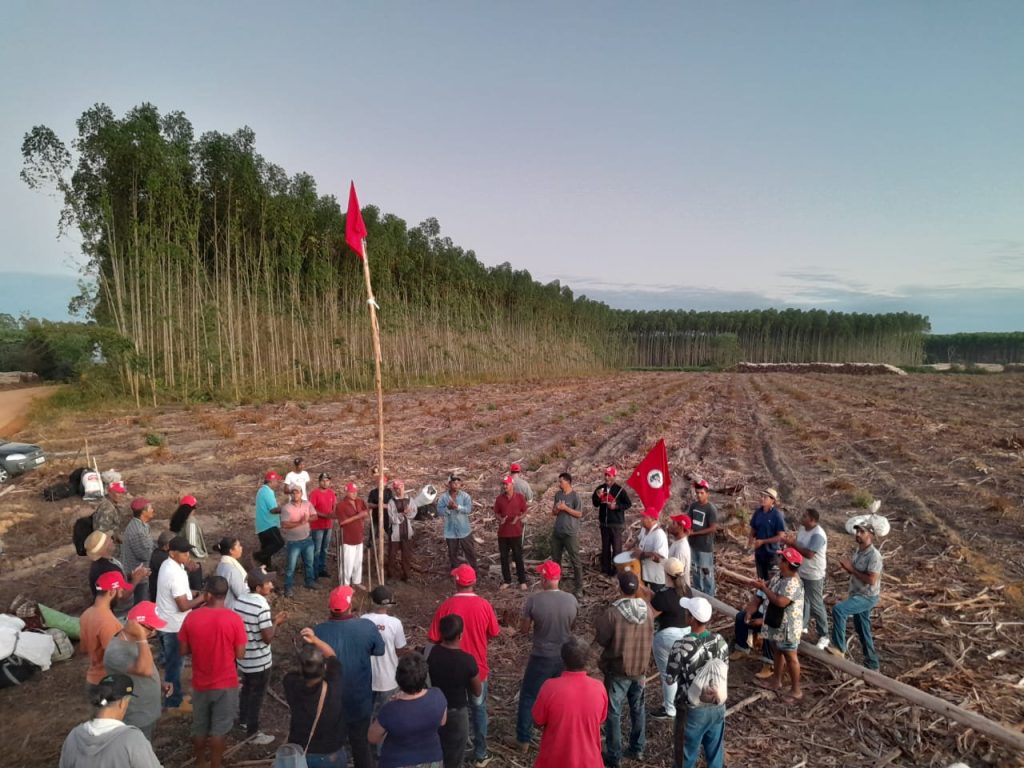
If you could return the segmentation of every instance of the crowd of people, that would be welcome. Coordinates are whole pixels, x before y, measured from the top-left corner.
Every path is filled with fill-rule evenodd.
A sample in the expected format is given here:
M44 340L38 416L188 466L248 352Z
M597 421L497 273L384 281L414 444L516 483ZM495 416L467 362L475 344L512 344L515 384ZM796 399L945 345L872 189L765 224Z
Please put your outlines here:
M388 544L385 566L390 577L407 581L415 571L417 501L382 467L365 501L352 481L337 498L328 472L320 473L315 488L299 457L286 477L267 471L255 499L255 531L259 547L247 560L241 539L229 534L210 549L220 555L212 572L194 496L183 496L166 532L152 538L153 504L143 497L132 500L128 522L119 519L126 488L111 486L85 543L93 603L81 617L81 648L89 659L86 680L96 716L69 733L61 755L61 768L113 768L159 765L150 744L162 713L189 716L196 763L220 768L230 732L260 747L277 739L262 730L262 707L276 664L271 644L288 614L271 606L279 570L284 597L292 597L300 561L304 587L319 591L323 579L339 584L326 594L324 621L298 630L296 660L280 682L290 710L287 742L277 752L303 755L308 766L463 768L485 768L493 760L489 738L490 644L503 631L492 603L478 592L479 564L471 517L473 502L454 473L437 500L454 591L434 612L423 648L410 649L393 590L381 584L367 593L372 608L359 616L352 609L382 532ZM701 751L708 768L722 767L729 664L759 654L765 666L755 679L794 706L802 700L799 644L806 638L840 656L846 652L846 622L852 616L868 668L879 668L871 631L871 610L878 602L882 562L869 521L855 528L856 549L837 563L849 576L849 597L825 611L828 540L815 509L804 510L798 530L787 530L777 491L767 487L750 519L748 543L755 571L749 602L735 616L732 644L712 629L718 514L705 481L695 482L684 511L664 516L661 509L640 508L638 533L630 535L632 500L610 466L590 497L600 531L599 575L584 573L579 542L587 511L569 473L561 473L550 509L539 511L519 465L512 464L492 505L501 565L500 591L518 586L525 593L516 630L532 642L519 685L514 740L505 747L524 757L535 747L539 768L617 768L624 761L644 762L648 718L673 722L674 768L695 766ZM524 528L531 517L551 519L550 558L537 565L534 588L524 560ZM595 614L593 638L582 637L577 626L587 580L615 584L616 595ZM651 662L659 674L660 704L648 713L645 691ZM186 695L181 675L184 658L191 664L191 693ZM563 560L572 571L571 589L563 590ZM586 672L594 652L601 681ZM327 570L333 552L338 553L336 575ZM630 726L623 740L626 709Z

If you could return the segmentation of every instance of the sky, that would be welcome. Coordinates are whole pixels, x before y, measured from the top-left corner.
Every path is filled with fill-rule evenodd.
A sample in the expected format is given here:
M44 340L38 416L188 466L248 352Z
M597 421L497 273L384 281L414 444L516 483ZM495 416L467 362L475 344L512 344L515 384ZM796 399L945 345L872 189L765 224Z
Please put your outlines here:
M59 202L20 182L22 136L34 125L46 124L69 142L79 114L98 101L120 114L143 102L186 113L197 132L252 127L258 152L290 173L310 172L322 192L344 199L349 179L355 179L362 200L415 224L436 216L445 234L490 266L508 262L543 282L557 279L580 293L623 308L738 309L795 306L851 311L912 311L930 316L935 332L1024 330L1024 2L865 1L859 2L451 2L85 2L7 1L0 4L0 225L0 313L63 306L74 291L79 269L75 237L56 238Z

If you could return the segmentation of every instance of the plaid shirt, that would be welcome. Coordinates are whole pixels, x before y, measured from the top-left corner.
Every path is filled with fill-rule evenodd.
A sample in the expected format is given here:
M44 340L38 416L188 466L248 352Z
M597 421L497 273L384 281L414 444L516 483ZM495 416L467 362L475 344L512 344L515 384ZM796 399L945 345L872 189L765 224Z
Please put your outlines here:
M645 676L651 655L654 631L651 610L645 610L643 620L639 623L630 622L617 605L628 601L620 599L606 609L596 622L595 641L604 648L598 666L606 676L635 678ZM646 605L642 600L634 599L635 602Z
M132 517L124 531L121 554L121 559L126 574L130 575L133 570L140 565L148 565L155 545L150 533L149 525L143 522L138 518Z
M668 683L678 682L676 705L689 707L687 692L699 669L712 658L718 658L728 663L729 652L727 643L719 634L706 631L698 635L688 634L674 643L670 651L665 674L665 678Z

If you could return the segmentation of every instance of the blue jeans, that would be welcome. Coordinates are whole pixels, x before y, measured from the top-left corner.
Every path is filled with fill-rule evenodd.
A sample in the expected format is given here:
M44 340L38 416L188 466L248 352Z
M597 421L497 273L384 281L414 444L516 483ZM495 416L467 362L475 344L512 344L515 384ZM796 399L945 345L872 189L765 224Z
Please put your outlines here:
M311 537L313 542L314 552L315 576L326 573L326 563L327 557L331 544L333 531L329 527L328 529L316 530L311 530Z
M689 628L667 627L656 633L653 642L653 654L656 667L661 674L663 701L662 705L667 714L674 717L676 713L675 700L678 687L677 683L667 683L665 675L669 656L674 643L684 637L690 632Z
M305 760L308 768L344 768L347 763L347 756L345 748L343 747L336 752L331 754L305 754Z
M864 656L864 666L870 669L879 670L879 659L874 646L871 628L871 611L877 604L880 596L854 595L833 606L832 613L833 621L831 643L841 651L846 651L846 624L849 617L853 617L854 626L860 641Z
M724 768L724 743L725 705L701 707L689 708L686 717L684 744L684 760L682 768L694 768L702 745L704 749L706 768Z
M474 743L474 760L481 760L488 755L487 748L488 720L487 703L489 680L484 680L482 686L481 695L477 697L469 696L469 711Z
M183 691L181 681L181 675L182 661L177 633L158 632L163 653L165 676L165 683L172 685L172 691L165 699L164 706L171 708L180 706L183 700Z
M314 547L312 538L308 537L299 541L290 541L286 542L287 550L287 562L284 582L285 592L291 591L294 579L294 574L300 554L304 564L306 586L314 586L316 578L316 573L314 569Z
M530 743L533 732L532 709L543 683L560 675L564 669L564 665L560 657L547 657L530 655L521 684L516 727L516 739L520 744Z
M749 641L750 635L760 635L762 627L758 626L750 627L746 621L746 615L744 611L738 611L735 617L734 629L735 647L739 650L748 650L752 647ZM773 651L770 642L766 641L762 643L762 660L766 663L774 663ZM751 620L763 618L762 613L758 611L752 615Z
M691 568L693 588L711 597L715 596L714 552L691 551L692 561Z
M623 705L627 700L630 712L631 727L628 751L636 756L644 751L646 740L645 730L646 720L644 677L631 678L614 676L605 676L605 685L608 696L608 713L605 726L606 759L610 765L617 765L622 757L621 721L623 712Z

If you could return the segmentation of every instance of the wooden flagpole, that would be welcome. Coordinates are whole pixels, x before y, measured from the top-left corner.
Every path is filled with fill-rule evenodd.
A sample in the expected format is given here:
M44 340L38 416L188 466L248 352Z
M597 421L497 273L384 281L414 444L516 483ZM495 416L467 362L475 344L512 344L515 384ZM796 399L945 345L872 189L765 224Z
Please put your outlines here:
M378 307L372 289L369 264L365 238L362 242L362 264L368 299L368 305L371 323L375 364L375 383L377 402L377 420L378 454L377 458L378 476L377 543L376 541L378 579L380 584L384 584L383 558L384 554L384 529L383 525L384 503L384 424L381 362L382 358L379 327L377 316Z

